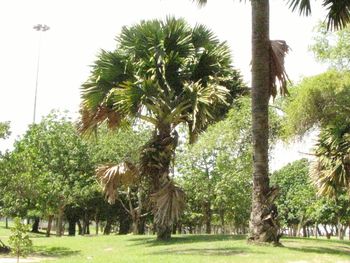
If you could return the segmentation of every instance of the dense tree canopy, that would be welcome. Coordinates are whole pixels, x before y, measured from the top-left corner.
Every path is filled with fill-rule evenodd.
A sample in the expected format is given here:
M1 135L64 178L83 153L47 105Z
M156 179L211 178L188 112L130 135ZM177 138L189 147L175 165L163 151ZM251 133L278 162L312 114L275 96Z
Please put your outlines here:
M285 112L285 119L284 126L287 138L297 135L302 135L313 128L324 128L330 125L337 126L343 126L350 122L350 110L348 103L350 100L350 73L346 72L328 71L328 72L312 77L305 78L297 85L291 89L291 96L285 99L283 109Z

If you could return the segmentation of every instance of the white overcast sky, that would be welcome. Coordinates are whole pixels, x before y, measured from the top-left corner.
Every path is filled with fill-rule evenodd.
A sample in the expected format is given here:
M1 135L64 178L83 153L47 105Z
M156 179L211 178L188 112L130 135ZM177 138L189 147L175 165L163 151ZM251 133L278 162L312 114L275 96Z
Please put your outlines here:
M0 89L0 121L11 121L11 129L13 134L10 139L0 142L0 150L8 148L17 136L24 133L33 118L33 108L39 37L39 33L33 30L33 25L40 23L50 25L50 30L42 34L41 56L40 65L37 108L37 121L53 109L68 110L75 117L80 103L79 94L80 85L88 78L89 66L95 59L96 55L101 48L111 50L115 47L114 37L120 32L122 26L134 24L143 19L164 18L168 15L185 18L191 25L202 23L212 29L220 39L229 42L234 59L234 64L242 73L247 83L250 79L251 47L250 43L251 25L251 11L250 4L231 0L209 0L207 7L199 8L189 0L0 0L0 70L1 74ZM312 29L323 16L319 3L314 4L312 17L305 18L291 12L286 5L286 0L271 0L271 39L285 39L292 49L287 59L287 69L292 80L297 81L302 76L314 75L323 71L324 67L316 63L308 49L312 36Z

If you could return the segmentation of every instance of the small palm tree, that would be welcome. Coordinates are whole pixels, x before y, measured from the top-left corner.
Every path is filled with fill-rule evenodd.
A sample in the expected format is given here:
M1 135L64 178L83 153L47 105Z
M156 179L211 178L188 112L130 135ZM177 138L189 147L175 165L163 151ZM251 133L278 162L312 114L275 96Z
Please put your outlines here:
M239 73L232 68L229 48L225 43L220 43L210 30L200 24L192 29L183 19L167 18L164 22L159 20L145 21L131 27L124 27L120 35L117 39L117 49L112 52L102 51L92 69L91 76L82 88L82 103L81 132L91 131L103 122L107 122L111 128L131 124L136 120L151 124L154 128L152 137L148 143L143 147L139 167L140 176L147 178L150 183L152 196L155 206L155 220L158 239L166 239L170 238L172 222L177 219L183 206L183 191L174 185L169 175L169 167L173 158L178 138L176 127L180 124L188 125L191 142L195 140L197 134L204 130L209 124L223 117L236 96L244 91Z
M318 140L315 151L316 159L313 164L310 173L312 179L318 189L318 193L323 196L336 197L340 189L347 189L350 193L350 126L344 127L329 127L322 131Z

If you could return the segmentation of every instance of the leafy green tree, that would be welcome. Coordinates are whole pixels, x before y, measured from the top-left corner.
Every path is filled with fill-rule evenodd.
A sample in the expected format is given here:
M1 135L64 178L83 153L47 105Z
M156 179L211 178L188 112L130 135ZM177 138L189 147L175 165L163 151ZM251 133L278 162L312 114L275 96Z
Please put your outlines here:
M222 117L237 94L242 92L242 85L239 75L231 66L231 60L228 46L224 43L220 43L211 31L204 26L199 25L192 29L185 21L172 18L167 18L164 22L156 20L144 21L137 25L130 27L124 27L118 39L118 48L112 52L102 51L92 70L90 79L83 85L82 92L83 109L82 114L82 132L95 127L100 123L107 121L110 127L119 126L134 119L148 123L153 127L152 139L143 147L140 162L140 174L149 180L151 187L151 191L155 204L155 220L157 227L157 234L159 239L170 239L172 221L176 220L180 211L183 195L180 189L174 186L169 176L169 168L177 144L178 136L175 128L181 123L188 124L191 141L195 141L196 135L207 127L211 123ZM172 207L170 200L174 200ZM159 200L168 200L163 203Z
M331 32L327 30L325 23L320 23L316 28L316 33L313 38L313 42L309 49L314 53L317 60L324 63L328 64L332 68L339 70L350 70L350 27L348 26L343 29L336 32Z
M350 122L350 109L348 106L348 102L350 99L350 73L344 72L328 71L328 72L312 77L305 78L302 82L291 89L291 96L283 101L283 109L285 113L284 124L285 134L288 138L297 135L301 136L314 128L325 128L329 126L343 126Z
M77 132L74 124L65 116L61 117L56 113L52 113L43 119L40 123L31 125L29 129L22 138L15 142L14 149L9 155L6 167L6 173L2 172L1 179L5 185L4 194L4 209L8 214L26 216L34 215L47 217L49 222L48 230L47 234L49 235L52 221L55 215L58 219L58 226L57 235L62 235L62 222L64 209L66 205L73 203L82 196L86 195L92 185L95 181L92 175L93 169L91 163L87 144L81 138Z
M291 231L294 236L300 234L300 230L307 224L310 219L308 215L310 207L316 200L316 190L311 181L309 175L309 162L305 159L301 159L287 165L272 174L271 183L279 187L279 195L276 201L278 208L281 225L285 227L289 227L292 231Z
M29 229L29 225L23 224L20 219L20 218L16 217L15 219L14 217L14 225L11 229L11 234L9 238L9 242L11 247L11 252L17 256L17 263L19 263L19 260L20 256L24 257L28 255L31 252L32 248L32 242L29 237L28 233Z
M253 120L252 124L253 138L253 190L250 239L257 242L269 242L278 243L278 231L277 227L272 227L267 220L263 220L265 217L264 212L266 207L271 205L271 189L269 188L268 155L268 144L269 124L268 107L270 96L276 94L276 88L275 79L281 81L281 94L286 93L286 86L287 78L284 69L283 60L284 55L288 51L288 47L283 42L279 42L277 52L273 52L274 46L269 37L269 0L251 0L252 18L252 114ZM336 0L322 0L323 6L327 8L327 29L339 29L345 27L350 21L350 4L348 1ZM302 14L308 15L311 14L311 0L290 0L288 3L290 8L294 11L298 10ZM193 0L202 5L207 3L207 0Z

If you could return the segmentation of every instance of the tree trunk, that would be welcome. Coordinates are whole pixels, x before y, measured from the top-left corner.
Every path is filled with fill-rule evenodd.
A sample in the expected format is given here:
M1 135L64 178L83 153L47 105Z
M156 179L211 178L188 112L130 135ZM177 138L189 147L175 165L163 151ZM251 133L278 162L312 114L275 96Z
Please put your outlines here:
M318 237L318 224L319 223L315 222L314 227L314 233L316 240Z
M46 232L46 236L49 237L50 237L52 225L53 219L54 218L53 215L49 215L48 218L48 224Z
M130 218L130 217L125 214L125 215L120 217L119 220L119 225L120 225L118 234L120 235L124 235L129 233L131 224L132 224Z
M211 222L212 214L210 201L209 200L204 203L204 217L206 230L206 234L211 234Z
M145 228L146 222L145 217L142 217L139 221L138 228L138 232L140 235L144 235L145 233Z
M79 218L76 223L77 223L78 229L78 234L81 235L83 234L83 232L81 224Z
M156 193L160 190L162 186L169 178L170 164L173 157L174 152L176 145L175 138L171 136L171 128L169 124L160 123L157 127L151 139L145 146L141 156L141 174L150 178L151 182L151 193ZM158 222L154 222L157 235L157 239L165 241L170 239L171 237L172 226L162 223ZM156 153L153 149L157 149Z
M224 215L225 211L222 209L221 208L219 215L220 213L221 228L221 234L225 234L225 219Z
M62 207L60 207L58 213L56 232L56 236L59 237L61 237L63 232L63 216L64 208Z
M5 228L8 229L9 228L8 225L8 217L6 217L5 220Z
M112 220L109 218L107 218L107 220L106 225L104 229L104 233L102 234L106 235L109 235L111 233L112 225Z
M75 236L76 234L76 218L74 217L69 217L68 220L68 235L71 236Z
M253 148L253 183L252 208L250 222L250 235L249 240L255 242L265 242L277 244L279 243L278 227L275 221L274 215L271 210L276 210L269 197L270 193L268 171L268 137L269 133L268 114L269 91L271 86L270 73L270 51L269 28L269 0L251 0L252 8L252 126Z
M32 227L32 228L31 232L35 233L39 233L39 225L40 219L39 217L35 217L34 220Z

